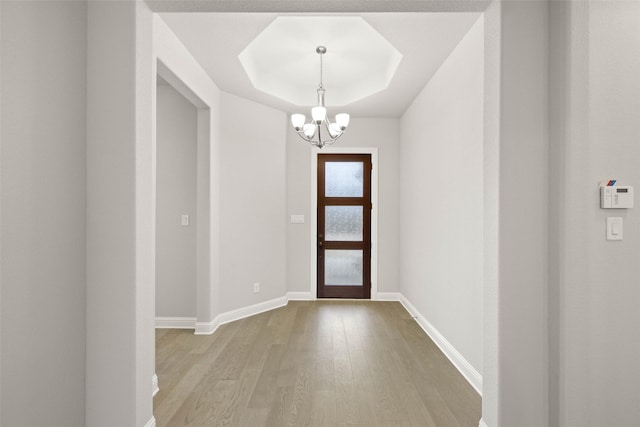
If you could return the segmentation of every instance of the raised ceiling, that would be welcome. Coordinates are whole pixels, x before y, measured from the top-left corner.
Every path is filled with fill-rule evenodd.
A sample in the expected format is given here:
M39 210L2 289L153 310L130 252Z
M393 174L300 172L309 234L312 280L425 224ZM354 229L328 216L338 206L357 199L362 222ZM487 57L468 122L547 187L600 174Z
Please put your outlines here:
M319 80L319 60L314 48L320 44L326 45L328 51L324 58L324 80L327 107L345 105L339 109L358 117L400 117L416 96L478 18L480 13L443 13L383 13L304 15L261 13L161 13L160 15L176 34L221 90L288 112L299 112L301 105L311 106L316 103L316 90ZM372 36L378 45L390 47L385 65L375 65L376 48L372 48ZM253 45L259 54L259 63L252 63L244 51L251 50ZM260 40L260 34L269 34L269 28L278 30L267 44ZM278 22L291 23L295 37L278 27ZM249 75L241 63L242 54L249 70ZM270 42L270 54L263 51Z
M322 83L329 90L327 99L332 105L341 106L349 104L378 92L388 87L402 58L401 54L383 37L359 16L280 16L268 25L239 55L240 62L255 88L299 106L313 104L315 100L315 89L320 79L320 58L315 49L320 46L328 48L322 59Z

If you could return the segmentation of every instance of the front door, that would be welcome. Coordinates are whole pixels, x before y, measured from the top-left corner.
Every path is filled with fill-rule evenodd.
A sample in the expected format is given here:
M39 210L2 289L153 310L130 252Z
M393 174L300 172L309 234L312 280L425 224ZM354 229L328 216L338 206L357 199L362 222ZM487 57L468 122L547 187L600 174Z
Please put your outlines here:
M371 154L318 154L317 247L317 281L318 285L317 298L351 298L370 299L371 292Z

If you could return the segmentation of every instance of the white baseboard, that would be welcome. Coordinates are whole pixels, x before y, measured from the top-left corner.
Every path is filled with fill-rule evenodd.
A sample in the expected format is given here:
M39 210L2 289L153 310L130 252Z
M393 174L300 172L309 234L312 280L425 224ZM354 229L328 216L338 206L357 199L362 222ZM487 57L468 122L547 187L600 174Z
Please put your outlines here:
M287 295L287 300L290 301L306 301L315 300L310 292L288 292Z
M376 296L375 300L380 301L400 301L401 297L401 294L397 292L378 292Z
M159 391L159 387L157 374L154 374L152 378L152 397L156 395Z
M215 318L213 321L209 322L196 322L196 325L194 333L196 335L208 335L213 334L219 325L219 324L216 323Z
M426 319L407 299L404 295L400 294L400 301L409 313L416 318L416 320L421 327L453 364L474 389L482 396L482 376L455 348L434 326L429 323Z
M171 329L195 329L196 325L196 317L156 317L155 322L155 327L158 329L168 328Z
M481 418L479 422L479 427L488 427L488 425L484 422L485 421Z
M156 427L156 421L155 417L152 416L150 420L146 423L144 427Z
M264 312L278 308L286 305L288 301L287 296L278 298L223 313L217 316L210 322L196 322L195 329L195 334L200 335L209 335L214 333L219 326L230 322L238 320Z
M220 314L216 318L220 325L251 316L287 305L287 297L283 297L277 298L245 307Z

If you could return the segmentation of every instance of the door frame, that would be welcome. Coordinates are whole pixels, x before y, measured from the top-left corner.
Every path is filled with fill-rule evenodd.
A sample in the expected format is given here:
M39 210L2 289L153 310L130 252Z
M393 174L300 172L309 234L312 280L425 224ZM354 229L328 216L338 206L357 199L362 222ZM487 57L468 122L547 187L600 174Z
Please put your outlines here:
M367 154L371 155L372 172L371 177L371 201L372 205L371 220L371 300L378 300L378 147L327 147L320 149L314 147L311 151L311 166L310 229L310 293L312 301L317 299L317 198L317 190L318 154Z

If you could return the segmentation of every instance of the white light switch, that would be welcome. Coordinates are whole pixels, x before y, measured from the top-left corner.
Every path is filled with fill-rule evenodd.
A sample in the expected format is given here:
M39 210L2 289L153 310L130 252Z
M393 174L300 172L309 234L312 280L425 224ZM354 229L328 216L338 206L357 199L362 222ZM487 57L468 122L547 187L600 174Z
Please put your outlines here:
M290 218L290 223L293 224L304 224L305 220L305 219L304 215L291 215Z
M181 225L184 226L188 226L190 223L190 219L189 215L185 214L184 214L182 215L181 216Z
M620 217L607 217L607 235L606 240L623 240L623 219Z

